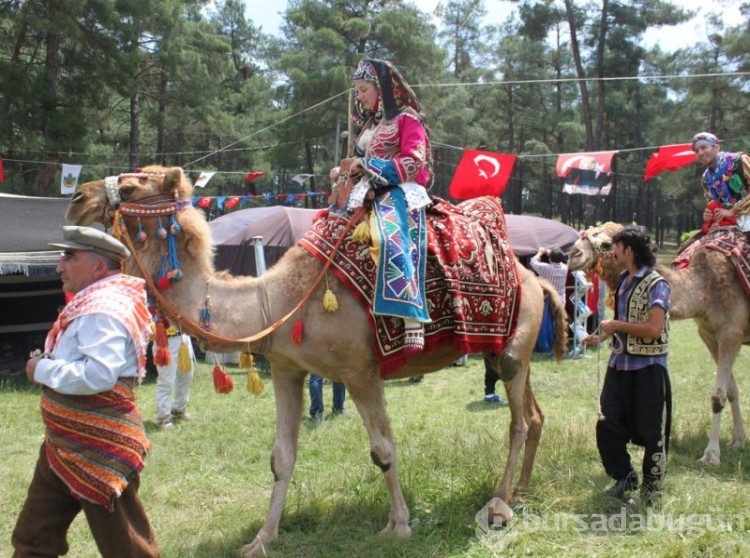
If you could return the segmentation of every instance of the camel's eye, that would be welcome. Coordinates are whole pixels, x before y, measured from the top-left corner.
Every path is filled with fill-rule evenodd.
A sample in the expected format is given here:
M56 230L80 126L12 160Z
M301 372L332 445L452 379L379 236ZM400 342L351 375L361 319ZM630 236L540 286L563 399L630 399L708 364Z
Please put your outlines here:
M128 184L124 184L119 187L120 198L124 201L129 201L137 189L137 185Z
M601 244L601 248L603 251L607 251L611 250L612 246L612 243L610 242L604 242Z

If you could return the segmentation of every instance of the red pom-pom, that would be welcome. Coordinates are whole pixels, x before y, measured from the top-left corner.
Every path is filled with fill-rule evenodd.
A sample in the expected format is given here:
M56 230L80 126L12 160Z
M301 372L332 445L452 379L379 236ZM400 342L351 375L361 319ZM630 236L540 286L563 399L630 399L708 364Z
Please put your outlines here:
M216 392L222 394L230 393L233 388L233 380L217 363L213 370L213 377L214 387Z
M170 282L168 278L166 277L159 277L157 281L157 288L160 290L165 290L170 286Z
M298 345L302 342L304 334L304 325L302 319L296 319L292 327L291 336L294 343Z
M171 357L168 345L168 339L166 329L168 326L168 322L163 319L156 323L154 334L154 364L161 366L165 366L169 364L171 360Z
M158 347L154 353L154 364L161 366L166 366L170 364L171 359L171 355L168 347Z

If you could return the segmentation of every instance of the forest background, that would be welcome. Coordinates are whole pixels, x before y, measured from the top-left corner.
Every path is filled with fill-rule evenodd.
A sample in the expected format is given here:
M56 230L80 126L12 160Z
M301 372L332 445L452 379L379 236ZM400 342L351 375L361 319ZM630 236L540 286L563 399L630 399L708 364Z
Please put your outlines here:
M0 0L0 154L4 162L3 192L56 197L61 163L84 165L80 182L127 171L153 163L182 166L196 179L200 171L217 172L201 195L298 194L302 205L321 204L325 198L304 194L328 189L328 171L348 150L352 131L347 117L350 77L358 60L366 56L391 60L413 86L425 108L431 130L436 171L434 193L444 198L463 149L479 148L518 156L513 175L502 197L506 212L533 214L561 220L578 228L606 220L640 223L655 232L657 242L698 227L703 201L697 165L643 182L644 163L660 145L688 142L696 131L715 131L728 151L747 150L750 143L750 3L742 3L737 20L707 15L708 40L671 52L643 44L646 31L666 33L695 14L676 3L656 0L616 1L524 0L506 20L486 25L484 0L441 1L433 15L404 0L288 0L281 30L269 35L247 17L243 1L153 0ZM614 187L609 197L562 194L562 181L554 174L557 154L616 149ZM245 182L248 171L265 172L261 179ZM301 174L312 175L303 184L291 179Z

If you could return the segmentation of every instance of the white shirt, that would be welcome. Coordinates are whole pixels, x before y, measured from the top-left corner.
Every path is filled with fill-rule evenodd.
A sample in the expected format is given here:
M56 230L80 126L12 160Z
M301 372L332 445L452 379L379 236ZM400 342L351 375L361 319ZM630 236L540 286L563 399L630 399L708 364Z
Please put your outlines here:
M138 377L138 364L137 353L131 337L125 326L115 318L106 314L96 313L81 316L72 321L59 339L50 359L42 359L38 362L34 375L34 380L53 389L59 393L73 395L88 395L107 391L113 388L119 377Z

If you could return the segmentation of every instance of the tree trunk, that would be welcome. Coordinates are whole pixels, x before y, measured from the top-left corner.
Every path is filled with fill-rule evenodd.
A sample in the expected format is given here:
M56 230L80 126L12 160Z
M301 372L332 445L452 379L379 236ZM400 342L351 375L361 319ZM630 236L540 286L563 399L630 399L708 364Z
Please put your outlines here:
M573 0L565 0L566 17L569 25L571 41L571 49L575 64L579 87L581 94L581 101L582 117L585 128L586 138L586 150L593 150L593 134L590 101L584 68L583 67L577 33L577 28L573 11Z

